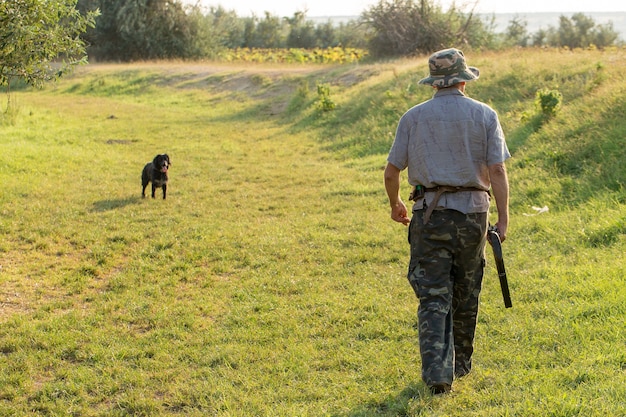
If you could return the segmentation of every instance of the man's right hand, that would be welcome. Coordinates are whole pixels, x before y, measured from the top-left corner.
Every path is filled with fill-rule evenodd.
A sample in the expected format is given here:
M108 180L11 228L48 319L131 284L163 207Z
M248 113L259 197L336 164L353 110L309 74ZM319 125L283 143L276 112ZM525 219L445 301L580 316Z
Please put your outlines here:
M497 222L495 225L496 229L497 227L499 237L501 242L504 242L506 238L507 224L503 222Z
M501 242L504 242L506 238L508 226L509 212L509 188L508 177L504 163L499 163L488 166L493 195L496 201L496 205L498 216L498 222L494 225L498 228Z

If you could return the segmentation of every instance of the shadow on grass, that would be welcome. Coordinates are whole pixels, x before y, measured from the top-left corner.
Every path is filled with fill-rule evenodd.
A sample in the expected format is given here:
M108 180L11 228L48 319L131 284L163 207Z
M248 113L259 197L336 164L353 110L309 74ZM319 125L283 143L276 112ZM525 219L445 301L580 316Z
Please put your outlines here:
M110 199L98 201L93 204L93 211L98 212L104 212L118 209L134 204L138 204L142 201L142 197L126 197L128 198L114 199Z
M416 403L420 403L432 396L424 383L420 382L411 384L395 396L390 396L379 402L373 402L359 407L342 416L347 417L362 417L385 416L391 417L400 416L407 416L419 410L416 410Z
M539 131L545 123L546 119L542 114L538 113L531 116L526 120L520 123L516 128L505 134L508 147L511 153L514 154L519 149L524 148L527 144L527 142L531 135Z

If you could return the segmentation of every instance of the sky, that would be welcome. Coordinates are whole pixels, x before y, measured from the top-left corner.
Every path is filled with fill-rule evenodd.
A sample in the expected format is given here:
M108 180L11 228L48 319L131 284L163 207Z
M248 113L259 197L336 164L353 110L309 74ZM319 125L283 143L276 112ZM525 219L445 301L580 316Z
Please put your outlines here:
M379 0L182 0L186 3L193 4L198 2L203 6L216 6L220 5L227 10L234 10L240 17L255 15L261 17L267 12L282 17L291 16L298 11L306 11L307 17L334 16L357 16L373 5L377 4ZM626 12L626 2L622 0L512 0L478 0L478 4L475 10L480 13L515 13L552 12L568 13L583 12ZM470 11L475 1L463 0L458 0L454 2L458 6L468 5L463 10ZM454 0L435 0L436 3L447 9Z

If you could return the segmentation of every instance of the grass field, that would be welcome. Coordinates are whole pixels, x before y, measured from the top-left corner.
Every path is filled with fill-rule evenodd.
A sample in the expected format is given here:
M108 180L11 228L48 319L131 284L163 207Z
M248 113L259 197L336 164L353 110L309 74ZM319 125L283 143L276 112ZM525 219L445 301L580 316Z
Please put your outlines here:
M626 51L520 51L467 54L471 65L481 68L481 80L467 86L469 95L490 103L499 112L513 156L509 164L512 221L504 248L514 308L504 309L490 252L481 305L473 373L455 383L453 394L433 398L421 381L416 331L416 301L405 275L409 255L405 228L391 221L381 175L397 120L408 107L429 97L432 91L416 83L426 72L425 59L341 66L156 63L87 66L43 91L20 90L11 96L11 108L0 120L0 416L486 416L626 416L626 286L624 252L626 227L625 154L626 118ZM168 199L141 199L141 170L156 154L165 152L172 158ZM537 89L558 89L563 95L563 109L553 118L544 118L533 105ZM316 85L327 84L335 110L321 111ZM532 206L550 209L539 215Z

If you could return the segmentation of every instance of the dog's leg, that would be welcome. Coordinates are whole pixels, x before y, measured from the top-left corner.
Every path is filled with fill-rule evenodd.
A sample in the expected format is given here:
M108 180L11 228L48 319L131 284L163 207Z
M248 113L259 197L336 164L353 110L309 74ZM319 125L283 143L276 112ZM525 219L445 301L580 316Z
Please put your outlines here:
M154 200L155 196L156 188L157 188L155 184L153 182L152 185L152 189L151 196Z
M166 197L167 184L163 184L162 187L163 194L163 198L165 201Z
M142 198L145 198L145 191L147 187L150 182L150 175L151 163L149 163L144 166L141 177L142 185Z

